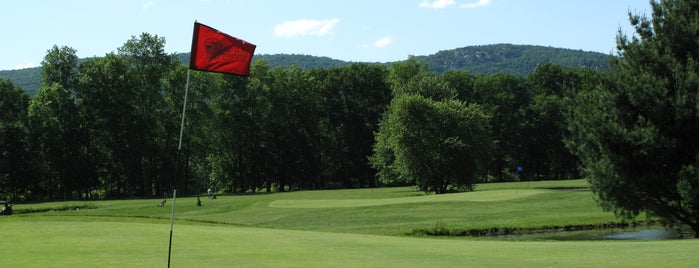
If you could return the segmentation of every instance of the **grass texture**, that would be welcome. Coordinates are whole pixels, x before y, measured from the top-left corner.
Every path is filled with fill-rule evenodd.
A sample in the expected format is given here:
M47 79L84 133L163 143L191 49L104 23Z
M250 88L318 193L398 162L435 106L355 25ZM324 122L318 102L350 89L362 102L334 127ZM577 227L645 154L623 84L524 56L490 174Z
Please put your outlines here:
M539 228L570 225L603 224L618 221L613 215L598 209L585 181L572 181L505 183L479 185L474 192L439 195L427 195L409 187L294 192L284 193L219 196L216 200L201 198L203 205L198 208L195 197L178 198L176 202L172 254L172 267L692 267L699 263L699 240L631 241L525 241L480 238L409 236L415 230L432 228L473 229L498 228ZM0 231L3 248L0 252L0 267L164 267L167 263L171 199L162 207L156 207L159 198L81 202L53 202L15 205L16 216L0 217Z

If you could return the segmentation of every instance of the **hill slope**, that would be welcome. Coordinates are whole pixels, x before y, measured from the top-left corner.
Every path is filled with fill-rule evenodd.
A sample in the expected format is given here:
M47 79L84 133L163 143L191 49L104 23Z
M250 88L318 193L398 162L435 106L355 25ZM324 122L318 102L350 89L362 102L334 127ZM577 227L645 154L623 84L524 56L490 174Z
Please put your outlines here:
M564 66L575 67L589 67L607 71L610 56L602 53L540 46L503 44L496 45L472 46L442 51L432 55L416 57L417 59L427 61L430 71L441 73L450 70L464 70L473 73L485 74L506 73L517 75L527 75L534 71L537 65L547 63L552 63Z
M526 45L496 44L494 45L471 46L442 51L426 56L417 56L416 59L426 61L431 72L442 73L449 70L461 70L479 74L509 73L516 75L527 75L533 71L538 64L553 63L565 66L578 67L589 67L604 70L608 70L609 55L601 53L550 47ZM255 56L252 60L265 59L272 68L282 66L287 67L295 64L304 69L341 67L354 63L325 57L307 55L287 54L264 54ZM40 85L40 67L24 69L0 71L0 78L10 79L15 85L25 89L30 96L35 95ZM181 53L177 55L180 62L187 64L189 58L189 53ZM391 64L389 63L374 63L376 64Z
M4 70L0 71L0 79L8 79L17 87L24 89L30 96L34 96L38 90L40 86L40 79L41 67L33 67L35 68L30 68L14 70Z

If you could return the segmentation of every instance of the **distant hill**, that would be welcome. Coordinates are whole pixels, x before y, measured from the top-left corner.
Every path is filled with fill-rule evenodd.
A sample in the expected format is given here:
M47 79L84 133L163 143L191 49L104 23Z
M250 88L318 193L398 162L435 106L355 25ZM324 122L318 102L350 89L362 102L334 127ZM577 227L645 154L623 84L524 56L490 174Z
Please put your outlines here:
M5 79L9 79L14 85L23 89L31 96L34 96L38 90L40 86L40 79L41 67L33 67L35 68L30 68L14 70L4 70L0 71L0 78Z
M533 72L537 65L547 63L555 63L563 66L596 68L602 70L608 70L609 55L601 53L550 47L527 45L496 44L494 45L472 46L441 51L427 56L416 56L417 60L422 60L426 62L430 71L440 73L450 70L462 70L478 74L508 73L523 76ZM253 61L259 59L265 59L272 68L281 66L287 67L295 64L304 69L341 67L355 63L330 58L307 55L289 54L265 54L254 56ZM30 96L35 95L40 85L40 67L24 69L0 71L0 78L10 79L15 85L25 89ZM190 53L179 53L177 58L184 64L188 63ZM372 63L390 65L391 61L386 63Z
M450 70L462 70L480 74L508 73L516 75L526 76L535 70L537 65L547 63L552 63L564 66L575 67L588 67L607 71L610 55L596 52L539 46L525 45L497 44L495 45L472 46L442 51L428 56L419 56L415 58L427 62L430 71L440 73Z
M326 68L340 67L350 65L354 62L350 62L334 59L327 57L323 57L307 55L293 54L263 54L261 55L254 55L252 61L263 59L267 61L271 68L280 67L288 67L295 64L304 69ZM189 64L190 53L181 53L176 56L182 64Z

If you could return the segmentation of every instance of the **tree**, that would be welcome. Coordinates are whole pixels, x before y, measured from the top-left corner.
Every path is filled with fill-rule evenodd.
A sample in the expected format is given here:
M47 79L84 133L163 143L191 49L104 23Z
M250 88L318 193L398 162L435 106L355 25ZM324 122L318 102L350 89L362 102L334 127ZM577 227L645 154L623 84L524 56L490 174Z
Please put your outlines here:
M72 90L74 88L77 77L78 58L75 49L65 46L59 48L58 46L54 45L47 53L41 64L41 80L43 85L50 86L54 83L57 83L66 89Z
M478 76L474 83L473 91L470 95L471 101L483 105L492 114L491 125L494 145L491 154L492 158L489 164L490 175L494 176L499 181L516 180L516 167L528 156L523 146L528 138L524 132L524 126L528 106L531 101L531 95L523 78L503 73L490 76Z
M571 95L587 87L590 82L597 83L599 71L588 68L580 68L564 67L550 63L540 65L528 78L530 91L533 97L528 107L523 131L526 137L522 145L526 156L521 163L527 167L527 175L539 179L569 179L579 176L578 169L579 161L564 144L564 137L569 136L567 125L567 115Z
M27 124L27 107L29 103L29 96L20 88L16 87L8 80L0 79L0 192L0 196L4 196L8 199L18 199L31 198L32 191L38 188L34 182L35 176L32 169L33 163L33 158L29 148Z
M131 124L139 131L130 132L128 137L130 142L139 150L132 150L128 156L130 163L128 173L129 190L139 195L159 195L157 188L162 188L162 184L157 186L156 182L161 183L167 179L162 176L167 172L160 168L165 166L163 159L167 159L170 144L166 144L166 137L175 133L166 133L163 125L166 121L167 107L164 102L163 95L163 82L167 73L174 70L177 65L176 55L169 55L164 52L165 38L143 33L138 37L134 36L118 49L118 56L122 57L127 65L127 72L133 86L130 104L133 115Z
M86 198L90 189L90 179L94 179L94 165L89 163L86 149L89 142L86 129L77 106L75 86L77 81L77 57L76 52L73 48L55 46L48 51L42 62L42 70L41 75L42 85L29 106L28 113L31 140L37 154L38 160L35 166L40 172L43 189L47 190L48 198L77 198L84 194Z
M378 143L384 143L393 154L391 161L383 161L380 150L373 158L373 163L379 170L388 169L390 173L394 172L403 180L416 183L421 190L439 194L454 190L471 190L484 168L490 142L488 116L479 104L469 104L456 100L434 101L419 95L410 94L397 97L391 104L388 114L384 119L382 129L384 135ZM392 166L382 166L388 162Z
M116 196L129 194L135 185L128 185L128 178L136 176L141 173L140 164L141 141L136 139L143 127L136 111L135 107L136 86L124 58L110 52L104 58L93 58L85 60L79 67L80 76L76 94L80 112L85 117L84 121L90 137L90 143L88 147L88 153L97 171L97 176L100 180L98 186L103 192L105 196Z
M399 90L403 86L412 80L417 76L422 73L428 73L428 68L426 62L422 61L418 61L414 56L409 56L408 60L396 62L392 64L387 77L387 80L394 90Z
M366 159L372 154L372 146L374 142L374 133L378 128L379 117L383 112L390 101L390 90L385 81L387 71L385 67L380 65L354 64L346 67L323 70L314 70L313 77L321 81L323 99L322 104L323 114L327 115L320 127L322 139L327 142L323 146L323 157L324 177L341 183L344 188L376 186L375 173Z
M90 170L95 166L87 162L86 147L88 141L85 130L81 125L80 115L75 104L75 99L71 92L58 83L54 83L49 86L42 86L35 97L29 105L28 114L32 142L37 149L39 160L36 167L42 171L43 187L48 190L49 198L77 198L82 193L87 193L89 187L87 181L90 177ZM61 196L54 196L60 192Z
M214 185L209 184L209 163L208 159L213 148L220 147L220 143L213 141L213 137L217 132L212 123L214 118L210 103L216 92L220 92L221 75L203 72L190 72L187 66L182 65L166 74L163 80L162 100L165 108L160 111L158 131L159 137L166 137L161 140L157 140L157 147L163 153L151 157L159 170L157 178L153 178L155 186L153 190L157 193L167 192L173 184L173 178L177 175L178 191L196 193L208 188L223 189ZM183 130L182 151L178 152L178 145L182 116L182 112L188 73L190 77L185 118L185 125ZM176 171L175 164L179 164Z
M651 17L629 14L631 24L635 27L636 34L630 38L619 32L617 39L618 57L612 60L611 79L593 90L583 92L577 97L570 128L574 136L569 145L582 161L593 191L604 209L613 211L624 218L631 218L643 212L661 217L666 224L687 224L699 238L699 141L699 96L697 90L699 86L699 26L699 2L686 0L651 2L653 13Z
M259 104L255 103L256 97L252 92L254 88L249 85L252 78L265 73L264 62L255 62L252 67L251 78L246 78L230 75L223 75L222 81L224 85L218 89L212 104L214 118L215 134L214 140L217 145L210 156L213 171L210 177L211 187L227 189L233 192L244 192L248 190L255 190L259 185L251 177L259 173L254 171L254 163L259 159L254 159L257 145L254 139L265 135L257 128L258 124L255 117L260 115L253 112L254 107L260 109Z
M269 94L270 101L273 105L270 111L269 129L273 138L270 144L276 151L279 157L275 163L281 169L279 186L282 190L284 185L292 186L296 189L316 189L323 188L323 183L320 153L321 149L320 124L324 115L321 112L320 84L310 77L308 73L295 66L287 69L275 68L270 72L274 81L271 86Z

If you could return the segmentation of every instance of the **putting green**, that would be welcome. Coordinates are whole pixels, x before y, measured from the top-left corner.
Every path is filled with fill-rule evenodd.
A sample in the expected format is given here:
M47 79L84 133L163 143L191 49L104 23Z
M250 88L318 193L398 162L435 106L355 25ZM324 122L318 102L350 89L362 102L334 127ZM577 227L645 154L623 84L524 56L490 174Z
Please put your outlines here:
M508 189L506 190L500 190L482 191L459 193L436 195L430 195L394 198L370 199L326 199L304 200L276 200L269 203L269 207L280 208L336 208L359 207L389 205L415 203L438 202L487 202L502 201L523 198L553 191L544 189Z

